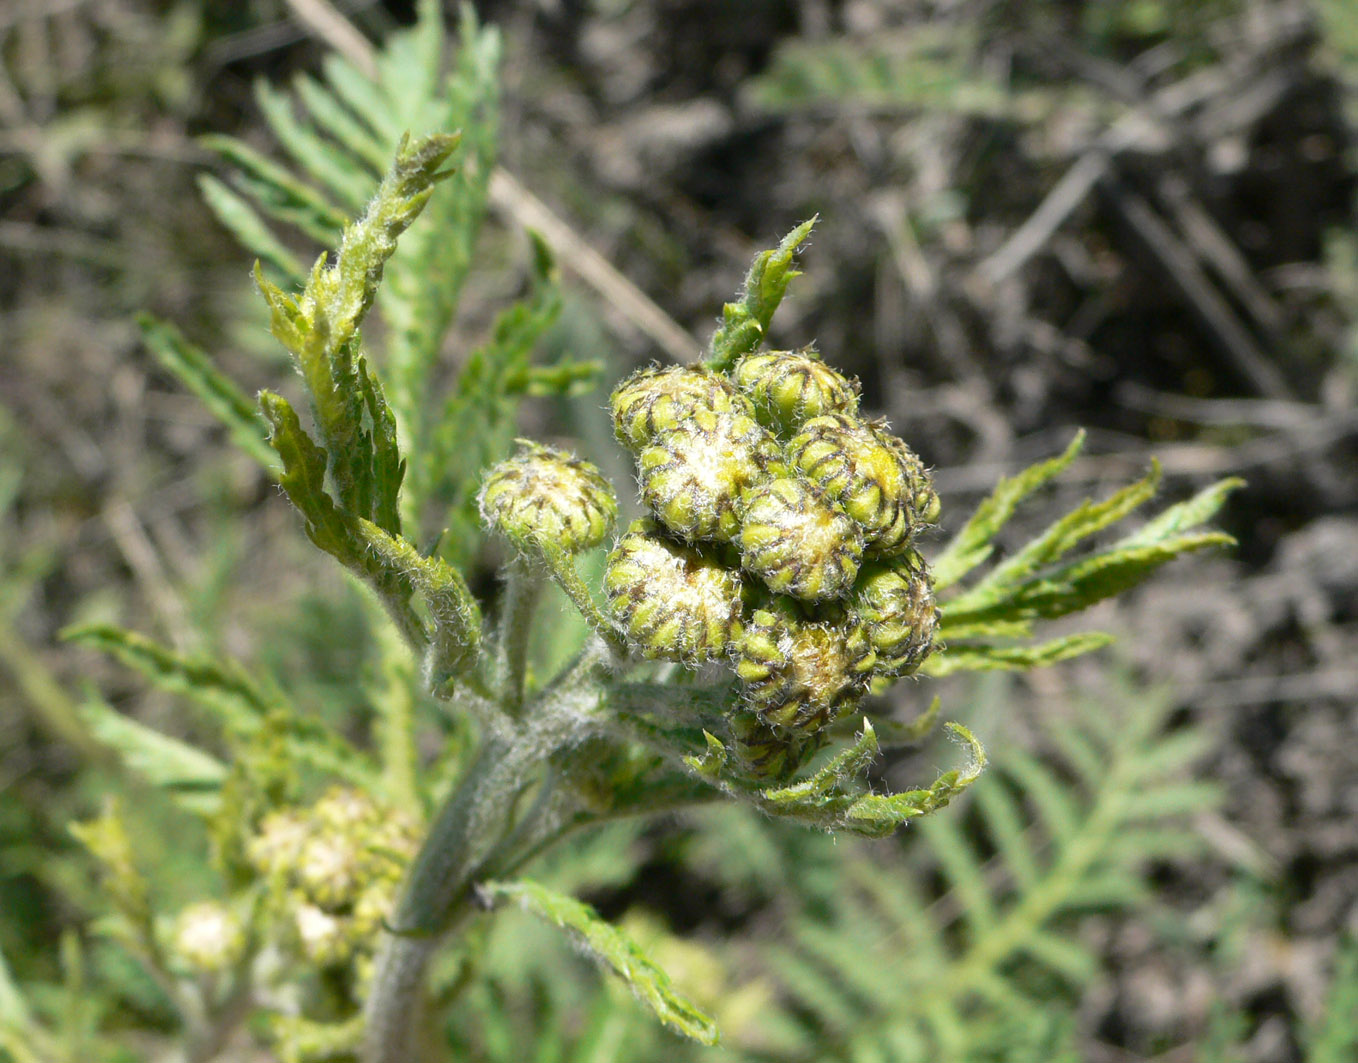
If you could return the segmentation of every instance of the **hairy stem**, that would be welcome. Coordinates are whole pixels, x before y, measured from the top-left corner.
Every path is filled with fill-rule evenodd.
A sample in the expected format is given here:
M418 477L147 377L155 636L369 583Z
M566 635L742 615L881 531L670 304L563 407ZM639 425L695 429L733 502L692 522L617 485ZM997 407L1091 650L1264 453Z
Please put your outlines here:
M485 739L474 763L438 814L412 868L390 932L385 935L379 952L373 986L366 1005L365 1063L411 1063L418 1058L414 1042L428 961L447 930L470 909L471 884L484 858L504 834L517 797L543 751L534 745L514 740L514 736L492 733Z
M543 589L542 581L523 560L515 558L504 570L505 583L502 598L502 611L499 623L498 654L499 686L503 692L504 706L511 715L518 715L523 703L532 620Z

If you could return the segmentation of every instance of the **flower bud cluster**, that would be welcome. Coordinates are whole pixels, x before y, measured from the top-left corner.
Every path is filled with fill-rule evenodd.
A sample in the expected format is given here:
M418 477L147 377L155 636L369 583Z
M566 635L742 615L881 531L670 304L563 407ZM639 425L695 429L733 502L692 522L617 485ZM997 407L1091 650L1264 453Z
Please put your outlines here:
M420 839L416 823L377 805L365 793L335 787L311 807L282 809L266 815L247 847L247 860L267 883L282 946L317 966L344 966L370 953L378 930L391 911L404 869L415 853Z
M605 584L613 614L630 643L644 656L695 665L727 657L743 688L747 704L732 734L750 766L777 774L789 759L788 740L813 734L854 706L876 678L896 678L914 672L931 649L937 620L928 569L912 546L919 531L938 517L938 500L924 465L883 423L858 416L859 386L807 351L757 351L738 362L728 376L701 366L645 369L624 380L612 395L615 436L636 458L641 496L651 515L633 523L609 555Z

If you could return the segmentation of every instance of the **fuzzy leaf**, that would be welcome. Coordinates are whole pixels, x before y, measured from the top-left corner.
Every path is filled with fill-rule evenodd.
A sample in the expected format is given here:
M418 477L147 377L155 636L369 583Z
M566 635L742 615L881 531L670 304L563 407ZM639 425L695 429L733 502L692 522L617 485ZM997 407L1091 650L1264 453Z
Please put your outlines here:
M268 429L255 404L228 378L217 370L206 353L186 339L176 327L144 312L136 317L143 340L162 366L179 378L227 428L237 445L276 476L279 461L267 441Z
M1060 456L1034 465L1013 477L1002 479L990 495L981 503L968 521L931 565L935 590L942 590L954 584L969 572L984 562L993 550L992 540L1026 497L1055 477L1072 463L1083 447L1085 435L1082 429L1075 437Z
M713 1021L676 990L666 973L655 965L623 931L602 919L593 908L571 897L559 894L531 880L484 883L479 889L492 897L515 901L525 909L567 931L597 962L608 967L625 980L638 998L649 1007L664 1024L704 1045L716 1044L720 1036Z
M945 771L927 788L899 793L883 795L869 793L858 798L844 814L844 829L869 836L881 836L889 833L908 820L929 814L945 806L956 796L973 784L981 775L987 760L984 749L968 729L957 723L947 723L946 728L968 747L968 759L962 768Z
M755 258L745 280L739 301L724 304L722 323L714 333L709 345L708 367L723 372L729 370L740 357L758 348L765 339L771 319L782 299L791 280L800 273L792 267L796 252L809 236L819 217L815 215L789 232L776 248L759 253Z
M934 678L965 671L986 671L1003 670L1026 671L1055 664L1102 648L1114 642L1113 635L1101 632L1089 632L1070 635L1032 646L999 645L979 642L948 645L944 651L932 655L920 669Z

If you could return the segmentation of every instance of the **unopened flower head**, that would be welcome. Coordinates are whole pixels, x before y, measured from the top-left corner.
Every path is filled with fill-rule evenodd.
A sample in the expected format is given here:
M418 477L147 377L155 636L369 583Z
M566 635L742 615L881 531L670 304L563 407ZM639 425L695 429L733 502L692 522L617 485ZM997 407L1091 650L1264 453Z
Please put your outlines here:
M700 366L676 366L640 370L615 387L611 400L616 438L635 454L654 441L662 432L683 426L697 413L723 415L737 413L753 417L753 409L748 401L724 376Z
M939 619L927 566L916 551L911 550L903 555L885 562L870 562L863 567L854 590L853 609L863 625L877 657L874 674L890 678L908 675L915 672L932 650Z
M493 467L487 474L478 499L483 522L517 544L550 543L574 553L599 545L612 529L618 507L610 485L595 466L557 449L520 440L521 453Z
M905 548L922 522L914 508L924 470L905 445L893 437L882 422L864 422L848 415L834 414L809 420L787 446L791 463L839 504L864 530L867 556L888 556Z
M681 426L664 430L639 455L638 464L642 498L658 520L675 535L687 541L706 540L732 541L739 529L737 506L743 492L783 468L781 454L774 438L747 413L696 411Z
M610 607L630 642L645 656L696 665L720 655L740 623L742 585L738 574L698 547L679 543L668 537L654 521L643 519L634 521L609 555L604 579Z
M218 902L208 901L193 904L182 910L175 920L171 938L171 951L195 971L207 973L225 970L235 965L245 953L246 933L240 917L230 908Z
M738 544L743 569L760 577L771 590L805 600L833 599L845 595L853 583L864 551L863 535L857 524L831 503L821 490L801 476L781 476L747 491L741 500Z
M858 386L825 363L809 348L802 351L771 351L747 355L735 366L732 376L737 385L751 398L759 420L769 428L786 436L792 434L809 419L832 413L855 414L858 404Z
M766 609L756 609L732 645L736 674L743 683L747 701L765 723L813 734L854 706L867 688L876 657L861 623L851 616L833 615L828 619L807 619L796 604L782 599ZM843 611L826 609L831 614Z

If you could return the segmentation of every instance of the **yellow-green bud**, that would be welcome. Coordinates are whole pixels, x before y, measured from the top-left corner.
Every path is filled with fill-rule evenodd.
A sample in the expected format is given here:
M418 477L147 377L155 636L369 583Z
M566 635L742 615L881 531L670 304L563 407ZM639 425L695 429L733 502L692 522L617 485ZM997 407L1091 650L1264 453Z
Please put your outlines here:
M886 556L904 549L921 523L913 507L923 469L904 444L892 437L882 422L864 422L845 414L834 414L809 420L788 444L788 457L792 464L817 485L863 528L867 556Z
M830 413L854 414L858 406L858 386L819 359L810 347L802 351L773 351L747 355L733 368L732 379L752 400L758 419L766 426L785 435L793 433L807 420Z
M696 665L720 655L739 625L743 589L738 575L698 548L680 543L666 536L654 521L642 519L634 521L609 555L604 580L611 611L618 620L628 640L642 655Z
M854 590L853 609L862 623L877 657L874 674L892 678L908 675L915 672L932 650L939 619L928 568L918 553L912 550L887 562L868 563L863 567Z
M207 901L193 904L182 910L175 919L171 939L171 951L195 971L207 973L223 971L235 965L244 956L246 945L246 933L240 917L229 907L218 902Z
M327 909L334 909L351 903L361 884L364 870L360 839L353 836L359 832L351 828L343 831L323 829L307 840L299 856L294 872L296 883L310 900Z
M805 600L837 598L848 592L857 574L864 549L863 536L857 524L832 505L819 488L799 476L776 477L744 493L740 508L740 531L736 542L740 550L743 569L761 578L771 590Z
M664 430L639 455L638 464L642 498L658 520L673 534L687 541L710 539L731 541L740 527L736 506L743 492L783 468L781 456L775 440L748 414L731 412L718 414L699 409L680 427Z
M756 609L732 645L736 675L743 683L748 703L764 722L812 735L856 704L867 688L876 657L860 621L831 609L832 619L806 620L794 602L784 599L765 609Z
M519 454L492 467L485 477L478 500L483 523L518 544L551 543L573 554L599 545L613 528L618 506L611 487L596 467L564 451L521 440Z
M613 391L611 401L616 437L623 446L636 453L649 444L662 432L682 426L696 413L721 414L739 413L754 416L749 402L724 376L700 366L674 366L640 370L620 383Z

